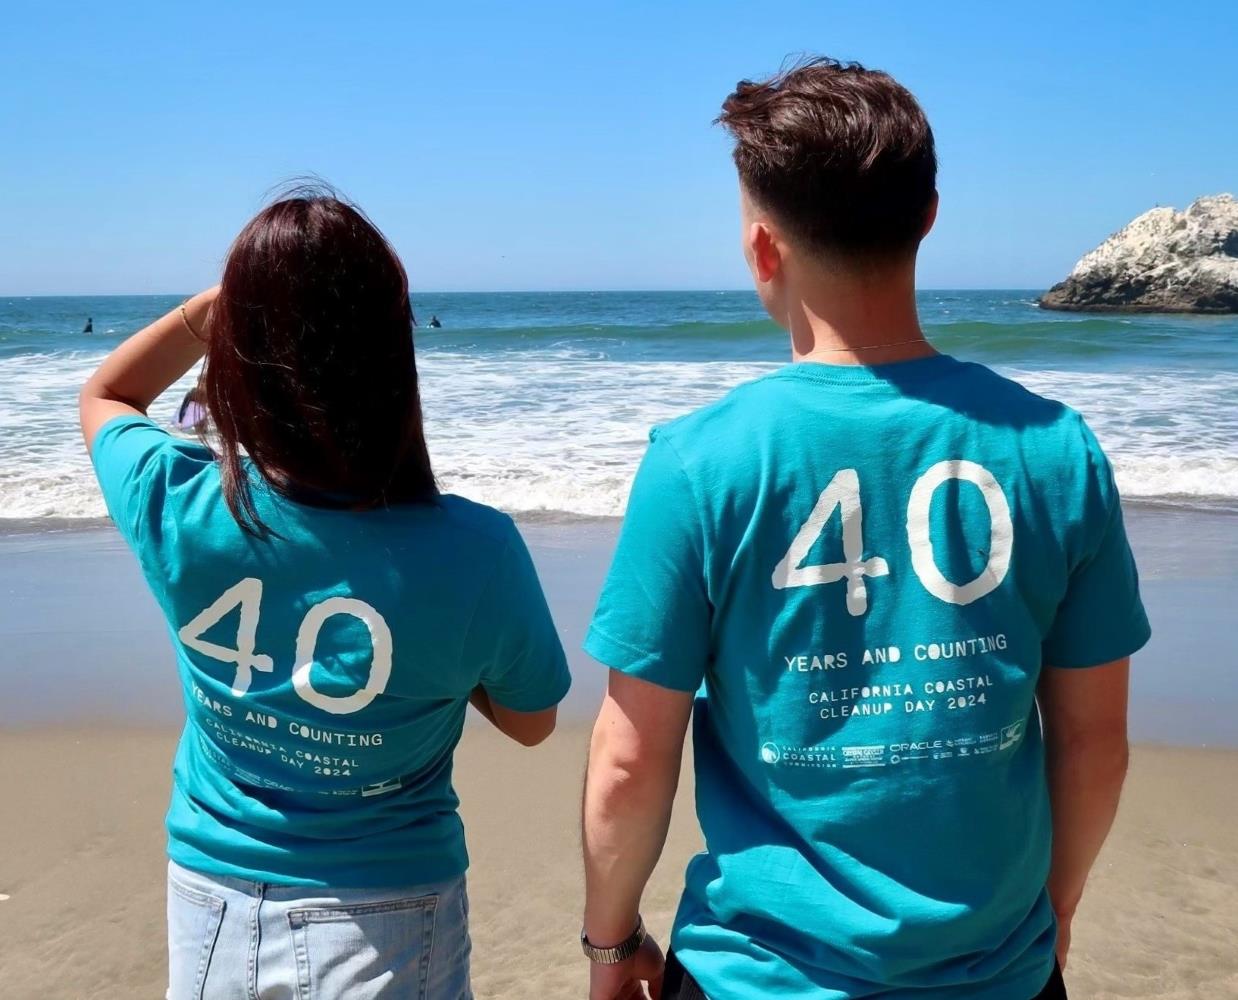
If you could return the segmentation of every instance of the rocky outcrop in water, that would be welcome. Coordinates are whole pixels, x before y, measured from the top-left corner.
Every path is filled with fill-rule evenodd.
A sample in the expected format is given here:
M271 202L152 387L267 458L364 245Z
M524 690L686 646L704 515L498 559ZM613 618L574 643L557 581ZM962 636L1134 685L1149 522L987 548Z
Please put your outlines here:
M1040 306L1047 309L1088 311L1238 313L1238 202L1230 193L1200 198L1180 213L1169 207L1157 207L1141 215L1078 261L1070 275L1040 298Z

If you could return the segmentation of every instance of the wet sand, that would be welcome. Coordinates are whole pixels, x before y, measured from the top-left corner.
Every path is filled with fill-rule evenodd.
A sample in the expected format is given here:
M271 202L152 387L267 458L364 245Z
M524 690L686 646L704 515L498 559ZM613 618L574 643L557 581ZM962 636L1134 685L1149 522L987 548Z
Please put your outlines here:
M0 532L0 678L4 678L4 698L0 700L0 728L108 723L143 726L176 726L182 718L182 702L162 618L140 575L135 561L110 525L85 530ZM1238 514L1134 507L1127 511L1128 528L1139 562L1144 597L1154 629L1153 641L1135 657L1132 684L1131 736L1138 741L1188 745L1238 747L1238 660L1230 635L1238 579ZM535 519L520 522L535 559L569 658L575 683L562 712L565 717L582 721L592 716L603 690L604 674L579 648L616 539L618 521Z

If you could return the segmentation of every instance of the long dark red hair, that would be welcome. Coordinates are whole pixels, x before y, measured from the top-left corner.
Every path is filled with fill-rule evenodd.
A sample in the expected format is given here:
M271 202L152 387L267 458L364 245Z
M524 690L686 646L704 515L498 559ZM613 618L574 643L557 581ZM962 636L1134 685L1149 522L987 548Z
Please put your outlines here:
M437 491L424 434L414 350L408 278L398 256L380 232L360 211L331 194L307 189L273 203L246 225L231 247L209 321L208 349L200 383L213 430L227 505L243 529L262 536L271 533L256 510L245 454L265 482L282 494L312 505L359 509L434 500Z

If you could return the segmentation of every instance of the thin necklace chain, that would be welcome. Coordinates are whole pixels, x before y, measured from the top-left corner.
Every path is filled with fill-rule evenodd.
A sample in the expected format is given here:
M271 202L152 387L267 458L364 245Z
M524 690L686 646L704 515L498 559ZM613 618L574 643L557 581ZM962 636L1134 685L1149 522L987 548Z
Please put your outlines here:
M873 350L909 345L919 343L928 343L922 336L917 338L881 344L828 348L817 348L804 357L810 357L814 354Z

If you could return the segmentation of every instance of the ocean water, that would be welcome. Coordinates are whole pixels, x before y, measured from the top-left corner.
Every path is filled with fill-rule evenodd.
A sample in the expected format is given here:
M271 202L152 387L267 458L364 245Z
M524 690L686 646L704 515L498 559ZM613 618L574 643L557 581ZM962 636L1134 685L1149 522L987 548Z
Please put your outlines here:
M764 316L752 292L417 294L414 307L422 321L437 313L444 328L416 333L431 454L443 487L516 513L550 512L581 516L619 516L650 426L713 400L735 385L776 368L790 358L787 337ZM1082 411L1115 462L1120 487L1129 501L1238 510L1238 317L1104 316L1042 312L1032 291L928 291L920 294L923 323L938 349L987 364ZM109 348L178 302L181 297L0 298L0 529L28 523L89 522L104 515L76 427L76 391ZM191 377L156 403L152 417L169 421ZM81 333L87 316L94 318L94 335Z

